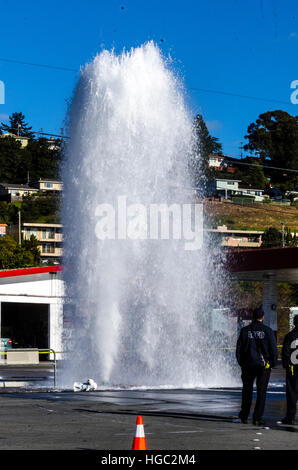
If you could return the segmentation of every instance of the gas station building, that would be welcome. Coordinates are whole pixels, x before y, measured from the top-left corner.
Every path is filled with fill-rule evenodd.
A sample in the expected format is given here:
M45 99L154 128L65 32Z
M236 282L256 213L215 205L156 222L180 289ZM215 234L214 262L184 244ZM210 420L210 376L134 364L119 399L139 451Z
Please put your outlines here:
M0 334L2 338L11 338L18 347L30 348L47 349L51 348L56 351L61 351L62 344L61 344L63 321L63 293L62 266L51 266L0 271Z
M226 266L231 275L232 279L247 281L259 281L263 283L263 306L265 314L264 323L271 327L277 333L277 283L282 282L286 282L292 284L298 284L298 247L287 247L281 248L267 248L231 251L227 253Z

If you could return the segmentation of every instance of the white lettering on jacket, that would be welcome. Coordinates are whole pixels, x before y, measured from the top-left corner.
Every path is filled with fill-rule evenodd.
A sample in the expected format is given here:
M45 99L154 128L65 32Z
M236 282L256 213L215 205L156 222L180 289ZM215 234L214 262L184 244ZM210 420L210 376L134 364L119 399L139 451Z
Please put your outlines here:
M264 339L265 335L266 334L262 331L248 331L248 338L253 339L255 338Z

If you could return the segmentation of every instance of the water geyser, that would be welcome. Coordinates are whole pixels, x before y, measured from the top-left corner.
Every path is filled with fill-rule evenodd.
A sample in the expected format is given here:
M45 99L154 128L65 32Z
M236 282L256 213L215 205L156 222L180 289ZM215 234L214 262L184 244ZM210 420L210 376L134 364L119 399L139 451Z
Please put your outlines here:
M229 365L221 353L208 350L210 334L210 315L213 305L214 284L219 291L222 277L219 257L214 267L213 251L205 244L198 250L185 250L185 241L174 237L159 237L154 239L143 236L148 227L136 222L133 212L157 204L185 204L194 199L187 163L193 147L193 119L185 103L183 89L178 78L155 44L150 42L120 55L104 50L82 69L71 103L68 116L68 131L70 138L63 167L64 195L63 215L64 235L64 273L66 289L65 314L72 319L72 330L65 329L64 344L71 353L62 370L61 382L66 386L91 376L97 383L115 387L192 387L231 384ZM107 239L99 238L99 224L104 208L115 208L115 218L107 228ZM117 210L120 200L131 207L126 219ZM125 237L124 223L130 223L139 237Z

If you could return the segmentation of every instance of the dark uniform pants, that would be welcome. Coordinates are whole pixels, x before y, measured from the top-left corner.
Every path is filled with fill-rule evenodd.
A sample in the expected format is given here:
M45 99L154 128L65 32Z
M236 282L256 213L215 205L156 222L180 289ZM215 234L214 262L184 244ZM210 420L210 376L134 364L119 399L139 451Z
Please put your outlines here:
M298 372L296 371L295 371L293 376L287 369L286 378L286 386L287 408L287 418L294 419L295 419L296 411L296 406L298 395Z
M270 377L271 369L266 369L262 366L256 366L254 367L243 367L242 370L242 376L241 376L243 384L242 395L242 401L241 410L239 414L239 418L246 420L250 414L250 410L252 402L253 394L253 385L256 378L257 396L253 416L253 420L257 421L262 419L265 407L266 395L268 384Z

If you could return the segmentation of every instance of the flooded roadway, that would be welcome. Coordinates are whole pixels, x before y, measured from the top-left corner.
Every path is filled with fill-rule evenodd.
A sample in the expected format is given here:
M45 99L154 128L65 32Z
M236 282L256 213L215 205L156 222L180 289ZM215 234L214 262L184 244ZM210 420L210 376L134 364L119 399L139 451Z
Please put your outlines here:
M63 390L53 388L53 371L50 367L45 366L37 368L26 368L0 369L0 380L12 381L12 385L19 385L19 388L9 387L1 388L1 394L6 392L13 393L24 398L59 401L78 401L103 403L129 407L137 407L143 414L150 413L182 413L213 417L220 416L229 420L237 419L241 401L241 386L236 388L200 389L183 389L178 390L168 389L146 390L110 389L106 386L92 392L74 392L70 390ZM272 372L267 395L265 417L271 424L285 415L285 392L284 371L279 367Z
M242 450L247 449L281 450L298 449L298 442L297 438L298 426L281 426L276 423L285 413L285 390L282 370L274 370L268 391L265 414L266 428L255 427L250 420L248 425L241 424L237 418L241 401L241 388L176 390L151 390L99 389L93 392L74 392L70 390L60 390L53 387L53 371L44 367L40 369L10 370L10 378L20 381L26 379L26 386L0 388L0 420L2 424L0 432L0 449L57 449L102 450L111 449L130 449L135 430L136 416L143 416L148 449ZM5 369L6 381L9 377L9 370ZM0 372L3 381L3 368Z

